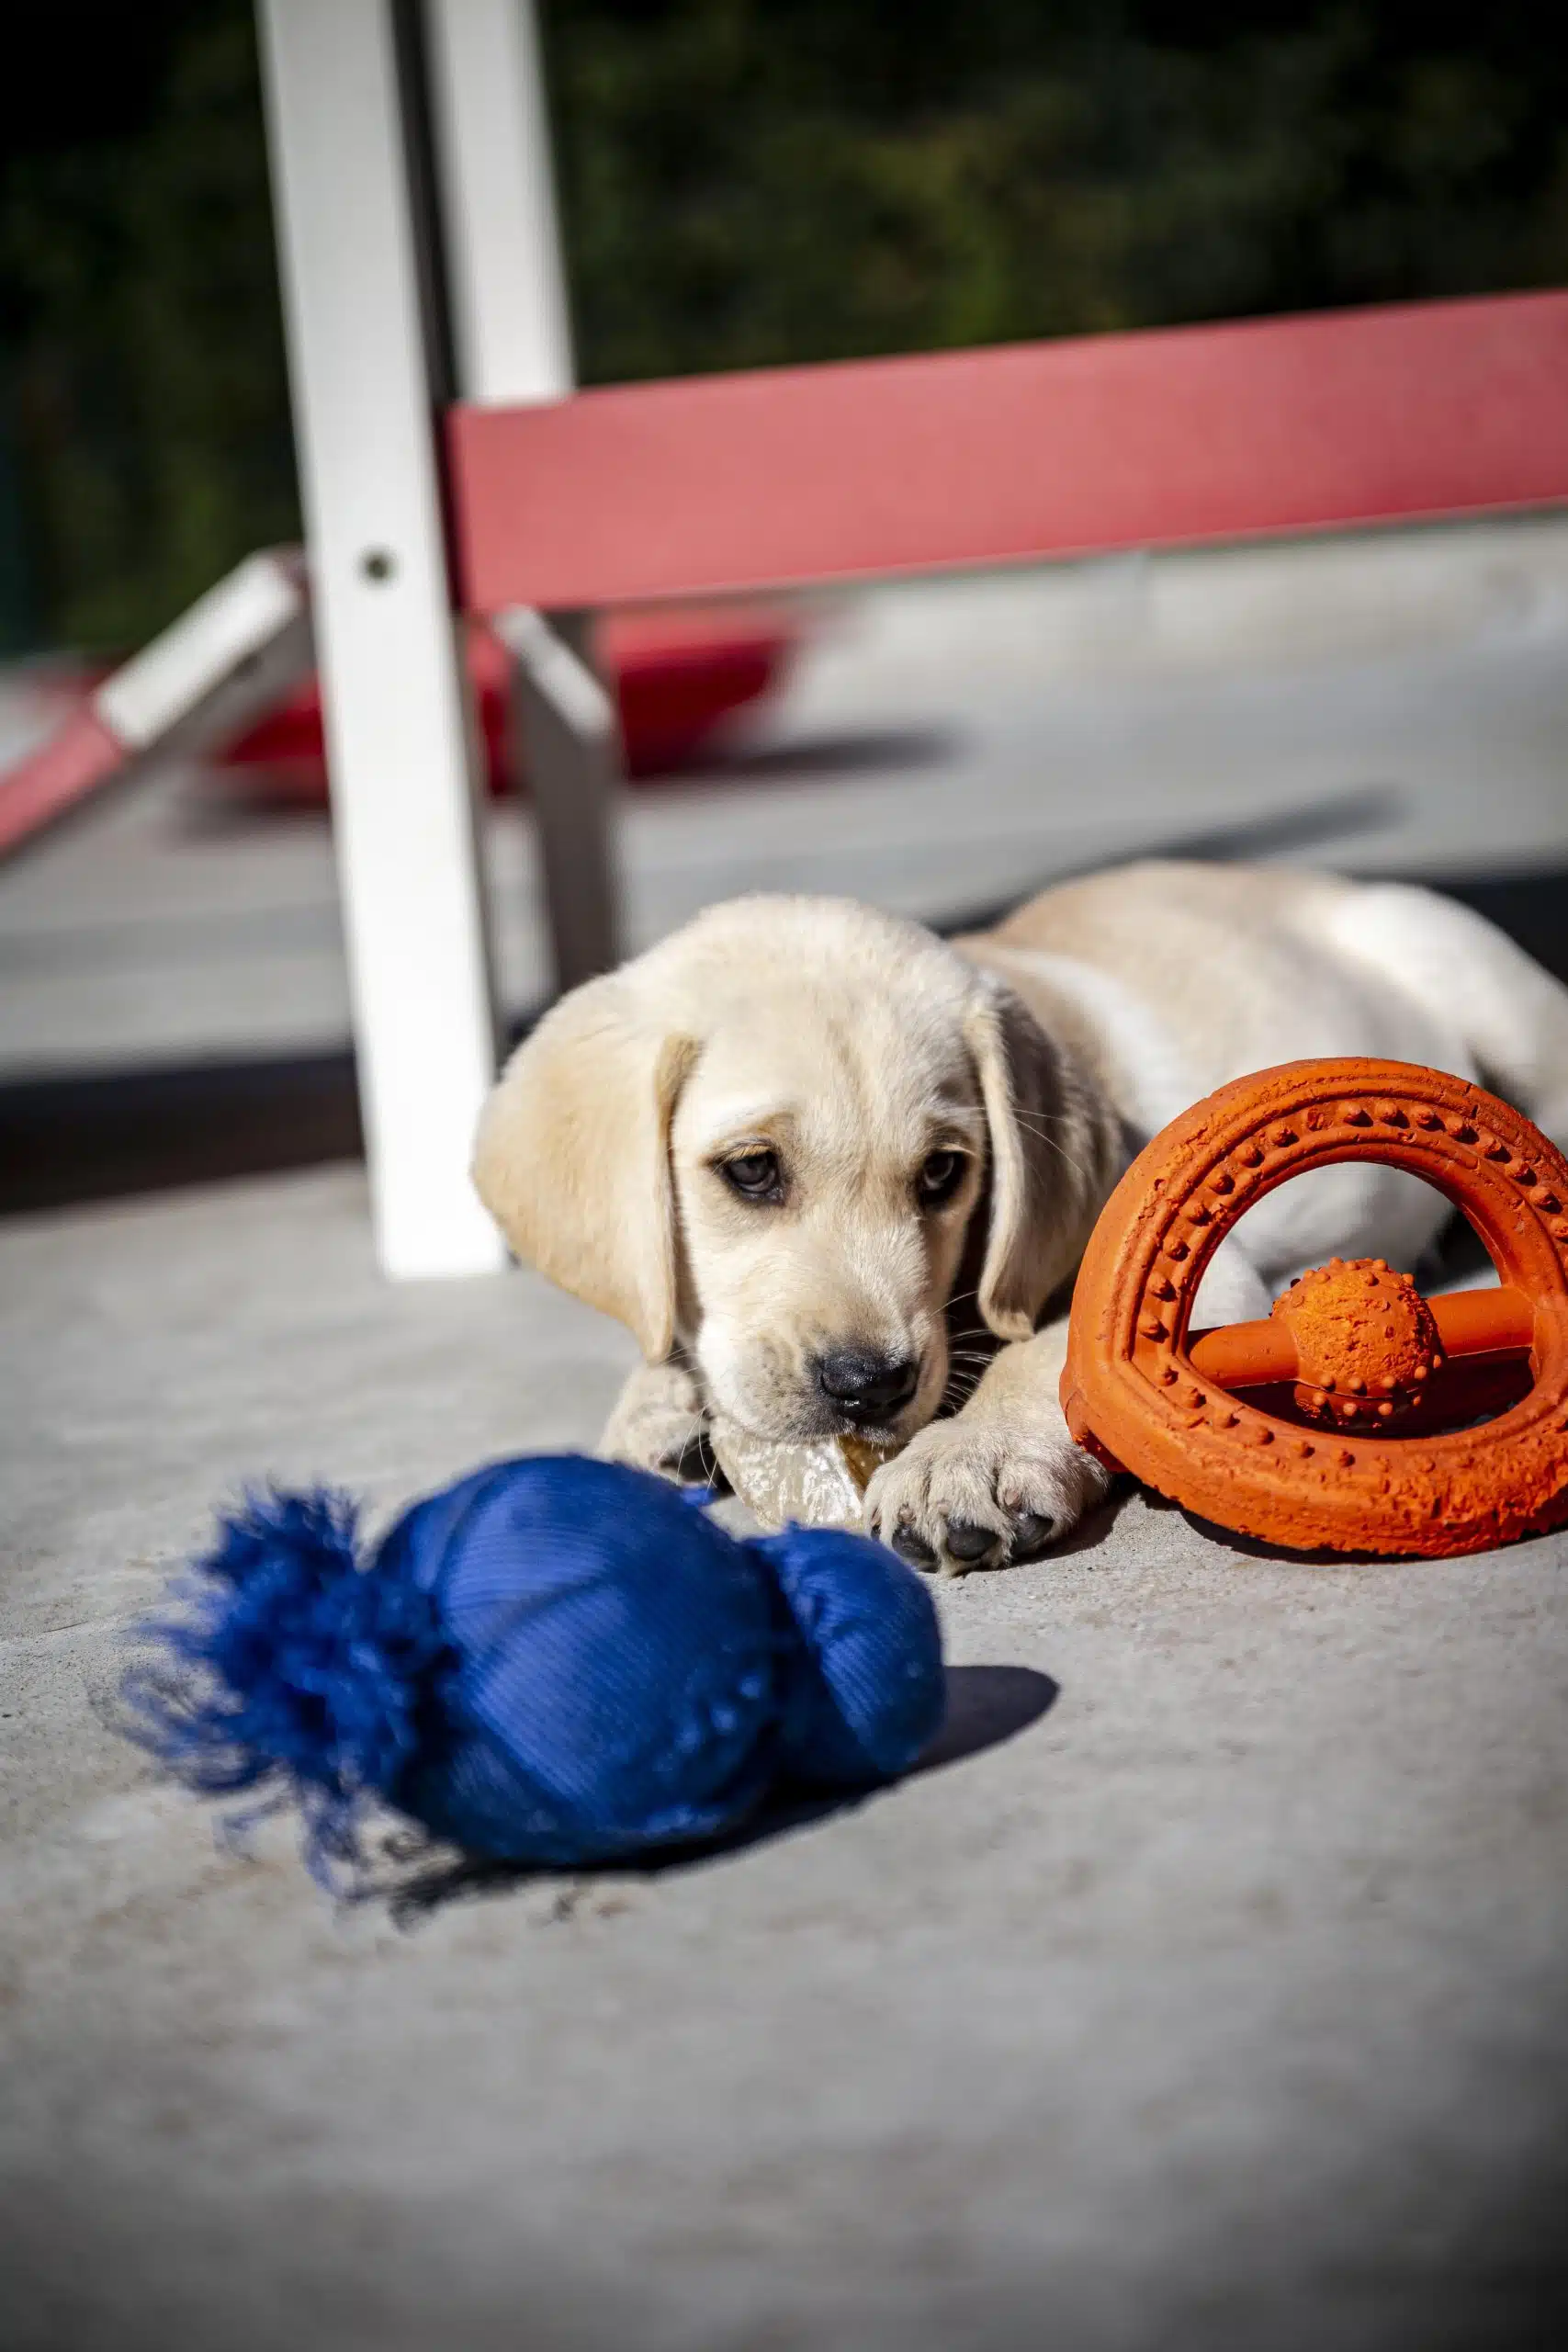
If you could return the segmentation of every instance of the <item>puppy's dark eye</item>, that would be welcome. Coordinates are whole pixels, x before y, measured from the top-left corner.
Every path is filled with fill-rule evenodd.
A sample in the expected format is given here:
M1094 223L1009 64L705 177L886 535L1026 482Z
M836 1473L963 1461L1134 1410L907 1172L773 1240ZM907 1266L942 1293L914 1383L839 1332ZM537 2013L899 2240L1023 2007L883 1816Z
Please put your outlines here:
M782 1171L776 1153L760 1150L740 1155L721 1162L719 1171L731 1189L745 1198L755 1201L778 1201L783 1195Z
M966 1165L964 1154L952 1149L943 1149L931 1153L923 1164L917 1180L917 1191L922 1205L931 1207L940 1205L952 1197L963 1181Z

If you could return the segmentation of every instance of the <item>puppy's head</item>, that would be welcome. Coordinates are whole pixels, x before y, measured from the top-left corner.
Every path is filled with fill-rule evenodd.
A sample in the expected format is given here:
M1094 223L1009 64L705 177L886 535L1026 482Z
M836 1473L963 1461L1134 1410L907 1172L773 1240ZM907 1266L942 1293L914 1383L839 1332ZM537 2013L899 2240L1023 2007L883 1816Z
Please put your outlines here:
M908 1438L938 1410L950 1375L946 1315L961 1263L972 1263L977 1318L998 1338L1027 1337L1046 1298L1075 1266L1100 1200L1100 1140L1088 1099L1062 1056L1013 996L923 931L846 901L759 897L718 906L637 961L563 999L516 1053L482 1118L474 1167L477 1186L519 1257L628 1326L652 1361L682 1344L716 1408L763 1437L787 1441L850 1430L891 1442Z

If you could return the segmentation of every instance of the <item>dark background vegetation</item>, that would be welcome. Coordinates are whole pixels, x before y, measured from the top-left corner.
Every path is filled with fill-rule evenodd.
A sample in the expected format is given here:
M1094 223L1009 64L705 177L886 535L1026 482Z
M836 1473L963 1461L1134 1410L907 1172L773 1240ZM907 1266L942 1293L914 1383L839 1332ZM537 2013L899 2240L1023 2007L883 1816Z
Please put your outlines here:
M592 381L1568 281L1568 12L1560 0L559 0L543 6L582 376ZM298 532L253 33L248 0L120 0L35 13L0 86L0 648L61 642L107 649L142 639L252 546Z

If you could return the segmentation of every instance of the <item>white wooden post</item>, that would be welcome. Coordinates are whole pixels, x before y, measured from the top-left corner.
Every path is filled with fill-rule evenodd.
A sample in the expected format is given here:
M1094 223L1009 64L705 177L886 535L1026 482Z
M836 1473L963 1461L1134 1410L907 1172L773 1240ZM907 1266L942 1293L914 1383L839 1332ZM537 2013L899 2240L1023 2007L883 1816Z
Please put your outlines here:
M566 398L575 386L569 310L561 257L537 34L532 0L426 0L425 17L450 302L459 386L465 399L482 404L521 404Z
M514 607L496 616L493 626L511 660L511 729L513 752L533 786L540 868L551 936L556 986L561 992L611 968L616 960L619 924L613 843L615 804L623 764L618 712L592 664L589 616L545 616L528 607Z
M570 397L574 382L569 312L551 170L549 133L533 0L424 0L450 308L460 392L480 405L536 403ZM512 655L513 740L525 767L537 826L540 876L557 984L563 989L614 965L618 943L615 821L623 760L615 703L592 673L592 616L518 612L498 617L497 631Z
M378 1247L385 1270L398 1276L466 1273L498 1267L503 1248L468 1179L476 1116L495 1069L495 1032L465 679L446 570L408 162L389 0L259 0L270 143L296 429L323 689L329 764Z

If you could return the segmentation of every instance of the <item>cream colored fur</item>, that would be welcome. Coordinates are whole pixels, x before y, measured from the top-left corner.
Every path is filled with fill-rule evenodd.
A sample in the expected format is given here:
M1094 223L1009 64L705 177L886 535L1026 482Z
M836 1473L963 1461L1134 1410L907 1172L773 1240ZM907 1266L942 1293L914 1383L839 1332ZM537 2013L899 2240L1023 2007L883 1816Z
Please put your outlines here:
M911 1557L949 1568L998 1563L1061 1538L1103 1489L1103 1474L1069 1441L1058 1401L1066 1291L1094 1218L1132 1149L1192 1100L1240 1072L1304 1055L1380 1052L1492 1081L1561 1139L1568 1130L1568 993L1481 919L1424 891L1281 871L1149 864L1045 892L992 932L953 943L849 901L758 897L717 906L641 957L562 1000L513 1057L486 1108L476 1149L475 1182L519 1257L632 1329L645 1352L604 1431L604 1452L673 1475L713 1410L775 1441L816 1438L843 1425L816 1376L823 1354L843 1347L919 1363L918 1386L880 1433L903 1447L868 1490L868 1521ZM1395 1170L1357 1167L1324 1170L1271 1196L1218 1253L1200 1308L1209 1320L1258 1314L1291 1273L1338 1250L1414 1263L1446 1214L1438 1197ZM766 1150L783 1171L781 1201L739 1198L724 1164ZM963 1154L963 1178L949 1200L926 1207L916 1192L920 1167L942 1150Z

